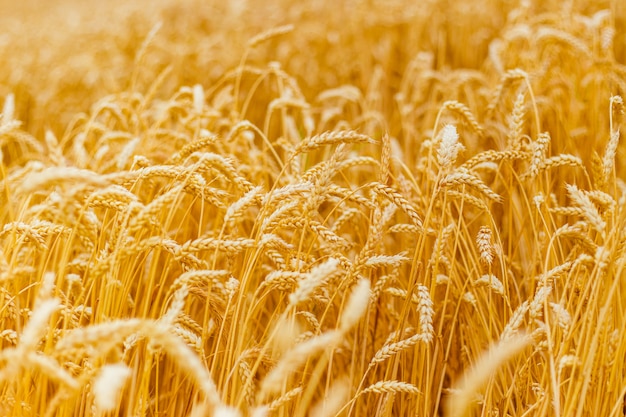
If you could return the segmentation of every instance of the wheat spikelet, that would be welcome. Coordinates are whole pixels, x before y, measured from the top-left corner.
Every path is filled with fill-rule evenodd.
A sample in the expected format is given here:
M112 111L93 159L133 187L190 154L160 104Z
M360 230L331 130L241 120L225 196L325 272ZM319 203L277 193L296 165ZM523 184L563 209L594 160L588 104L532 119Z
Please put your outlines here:
M591 199L594 204L598 206L600 211L610 213L614 211L617 204L613 196L604 192L600 190L591 190L586 192L586 195Z
M321 327L320 323L317 318L313 313L306 311L298 311L296 314L299 316L304 318L305 320L314 331L315 333L319 333L319 331Z
M303 100L297 99L293 97L286 97L282 96L273 100L272 100L268 106L268 117L270 117L272 113L277 109L291 107L299 109L310 109L310 104Z
M245 358L238 361L238 370L242 381L244 396L248 404L252 404L254 400L254 393L256 388L253 383L254 383L250 365L246 362Z
M511 317L505 327L501 335L500 340L508 340L512 338L517 335L526 314L529 310L529 301L525 301L519 305L513 313Z
M268 411L273 411L277 410L282 406L298 397L302 392L302 387L298 386L288 391L273 401L268 405Z
M348 201L364 207L368 209L375 209L375 205L372 200L363 196L358 194L352 190L345 188L339 186L335 184L330 184L326 190L328 195L340 198L340 199Z
M552 311L556 317L558 326L562 328L563 330L567 331L570 326L572 321L571 316L565 307L564 308L561 304L550 302L549 305Z
M89 206L111 208L122 211L131 203L141 204L137 196L123 187L116 185L112 185L103 189L97 190L90 194L86 201Z
M566 237L574 240L589 254L595 254L599 246L588 236L589 228L588 222L581 222L574 223L573 225L567 224L559 228L554 232L554 236L566 239Z
M417 211L410 202L397 192L390 187L384 185L379 183L374 183L370 185L377 193L390 199L393 203L404 211L409 217L415 226L422 228L422 221Z
M314 290L323 284L325 280L337 270L340 262L334 258L329 258L329 259L312 269L306 276L306 277L298 282L298 287L294 293L290 294L289 299L291 305L296 305L308 299Z
M170 333L167 328L163 328L161 324L156 322L144 321L143 323L142 333L149 337L151 342L159 345L169 355L173 358L178 366L192 377L198 385L208 402L215 407L221 406L222 402L214 381L200 359L186 344L183 340Z
M390 171L390 165L392 153L392 145L391 140L387 132L382 136L381 142L382 148L381 152L380 165L380 169L378 178L378 182L382 184L387 184L389 179Z
M432 254L429 262L428 267L434 270L438 265L442 264L449 267L449 263L445 261L446 257L445 254L446 250L446 246L450 238L453 234L456 226L455 223L451 223L441 229L435 241Z
M268 207L273 207L274 211L284 202L294 198L294 197L303 198L307 198L314 189L314 183L307 181L288 185L284 187L278 188L268 193L263 197L262 202L263 206Z
M584 169L584 165L582 160L578 157L572 155L566 154L562 154L547 158L540 162L537 166L537 173L550 169L554 167L567 166Z
M541 274L536 278L540 285L546 285L550 284L554 280L569 272L573 267L574 263L571 261L567 261L562 264L555 267L546 272Z
M585 214L585 210L581 207L551 207L547 210L552 213L560 215L569 216L579 216L583 217Z
M232 224L236 218L242 216L244 210L254 204L256 200L258 200L262 191L262 186L258 186L253 188L248 191L238 200L229 206L224 217L224 224Z
M224 297L228 296L224 284L231 275L230 271L222 270L190 270L192 271L185 272L176 278L167 292L166 299L170 299L175 294L179 292L183 286L187 286L191 292L194 288L203 289L209 289L213 292L215 292Z
M406 300L410 300L412 303L416 304L418 303L418 299L416 294L412 294L410 297L408 291L402 289L391 287L390 288L386 288L384 289L384 293L392 296Z
M314 220L309 220L305 225L312 230L316 234L326 241L326 242L331 243L334 247L347 248L353 245L352 243L334 233L332 230L326 227L320 223ZM299 224L301 222L292 222L295 224ZM301 225L304 226L304 224Z
M376 353L370 362L369 366L370 368L376 364L382 363L389 358L416 345L418 342L429 343L432 339L432 335L418 333L406 339L392 343L387 343L379 350Z
M606 222L602 218L596 207L587 194L580 190L574 185L566 184L566 188L569 196L577 206L583 209L583 214L586 219L593 228L600 233L603 233L606 226Z
M468 186L475 189L488 198L496 202L502 202L502 197L494 192L482 181L477 177L466 170L459 168L454 172L443 177L438 185L443 188L457 186Z
M300 280L306 279L306 275L299 272L293 271L277 270L269 273L265 278L261 284L261 288L266 287L266 286L272 289L276 289L280 291L289 291L294 289Z
M615 156L617 152L617 148L619 143L620 131L616 130L617 131L612 132L603 157L602 159L603 173L603 179L604 183L607 183L613 173L615 162Z
M395 269L389 274L383 276L379 278L376 282L372 291L371 299L370 303L374 304L378 299L387 285L394 280L395 280L400 270Z
M297 145L293 153L295 155L312 151L321 147L339 144L358 143L367 143L376 144L376 142L367 135L360 134L354 131L339 131L335 132L327 132L305 139Z
M361 391L356 395L357 397L368 393L384 394L391 393L405 393L415 395L421 394L418 388L413 385L409 383L398 381L380 381L371 385Z
M460 152L464 149L463 145L458 142L459 136L455 126L449 124L444 126L441 132L441 140L439 148L437 152L438 162L443 171L448 171L456 161L459 152Z
M494 253L492 243L492 233L490 228L486 226L481 226L477 235L476 240L480 255L480 261L487 266L491 266L493 262L494 258Z
M434 335L433 321L434 313L434 304L431 298L429 289L423 285L418 285L417 290L418 307L417 307L420 319L420 332L425 338L425 342L428 343L432 342Z
M491 288L495 292L505 298L507 297L505 291L504 286L500 280L496 276L492 274L483 275L473 283L476 286L487 286Z
M8 329L9 330L4 330L0 332L0 338L1 338L7 341L12 345L17 345L18 341L18 334L16 331Z
M447 190L445 196L460 200L461 204L465 205L466 203L484 212L489 212L489 208L485 202L479 198L472 195L454 190Z
M507 139L507 149L517 150L520 146L520 141L522 137L524 126L524 119L526 114L525 101L525 94L521 91L517 96L514 104L510 122L510 133Z
M185 304L185 300L189 292L188 286L184 283L173 293L173 299L168 309L165 313L160 320L169 325L173 324L177 319L177 317L181 314Z
M249 249L255 248L257 244L254 239L247 238L225 239L207 237L205 238L200 238L185 242L177 251L178 255L182 257L186 254L191 253L209 250L216 250L223 251L230 254L236 254Z
M448 109L453 111L461 115L470 126L474 132L478 134L479 137L484 137L484 132L482 128L469 108L464 104L454 100L444 102L442 108Z
M404 233L414 235L420 232L421 228L415 225L411 224L398 223L400 224L395 224L387 230L391 233Z
M366 266L374 268L387 266L395 268L399 267L404 263L408 262L410 259L403 254L399 254L397 255L376 255L369 257L365 263Z
M361 212L354 208L347 208L342 211L341 215L336 218L332 225L331 229L334 233L338 233L343 227L351 222L356 222L355 217Z
M40 249L47 249L45 237L51 234L69 234L70 230L63 226L57 225L44 221L37 221L32 224L27 224L20 222L7 223L0 232L0 238L3 238L12 233L23 235L26 242L33 242Z
M558 366L558 371L559 375L563 373L563 371L567 368L573 368L579 365L580 364L580 360L574 355L564 355L559 359Z
M523 175L522 173L522 178L535 178L539 173L539 168L546 158L545 157L551 138L549 134L545 132L539 134L536 141L532 145L532 155L529 168L527 170Z
M183 147L176 153L172 157L168 162L169 164L173 165L177 165L181 164L184 160L194 153L199 151L204 148L214 143L218 140L218 136L207 131L208 132L202 132L200 138L197 140L187 144Z
M380 166L380 162L374 158L366 156L355 157L349 158L339 161L334 169L329 169L329 171L324 174L328 177L332 174L336 172L350 169L354 167L371 165L377 168L382 169Z
M509 150L501 151L491 150L487 150L476 155L471 158L461 165L461 167L466 169L471 170L483 163L488 162L498 162L508 160L521 160L525 159L529 156L526 152L519 150Z
M202 173L209 171L216 171L224 175L229 182L236 185L242 190L246 192L255 187L240 174L235 167L235 161L221 155L210 152L195 152L190 155L190 159L197 159L196 163L193 167L197 172Z
M537 289L534 297L530 303L528 309L530 318L536 318L541 316L543 312L544 306L548 298L552 291L552 286L542 286Z
M512 82L520 79L524 80L528 78L528 74L524 71L520 69L514 69L506 72L502 77L496 89L493 94L493 97L487 107L486 112L487 114L491 114L495 110L506 87L512 83Z

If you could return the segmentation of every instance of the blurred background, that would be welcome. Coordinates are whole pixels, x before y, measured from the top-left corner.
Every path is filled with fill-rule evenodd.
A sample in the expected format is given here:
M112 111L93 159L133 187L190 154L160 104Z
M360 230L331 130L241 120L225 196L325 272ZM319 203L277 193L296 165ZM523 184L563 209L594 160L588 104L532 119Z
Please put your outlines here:
M489 75L493 65L489 58L489 46L519 21L532 28L532 16L558 15L564 26L572 26L563 16L577 14L593 17L598 11L607 10L614 28L610 59L626 65L626 2L621 0L567 1L474 0L470 1L442 0L405 1L399 0L286 0L268 1L166 0L132 1L59 0L42 2L38 0L1 0L0 5L0 98L13 92L16 102L16 118L24 122L23 129L38 136L48 128L60 135L76 112L86 112L94 102L106 95L129 90L145 93L161 73L165 76L158 93L168 95L183 85L201 84L207 88L240 62L248 41L257 34L282 24L294 24L293 32L264 42L249 52L248 63L261 66L276 61L297 80L306 97L314 97L325 89L350 83L365 92L372 79L377 77L386 108L392 112L392 100L408 64L420 52L431 52L433 69L478 69ZM504 68L495 68L493 75L496 80Z

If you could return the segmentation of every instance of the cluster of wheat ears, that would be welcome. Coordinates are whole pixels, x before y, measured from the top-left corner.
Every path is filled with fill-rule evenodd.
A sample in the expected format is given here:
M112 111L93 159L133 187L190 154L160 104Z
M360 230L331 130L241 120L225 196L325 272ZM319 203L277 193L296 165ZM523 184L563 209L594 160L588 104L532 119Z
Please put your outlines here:
M0 415L15 416L398 416L624 416L626 392L626 206L625 157L620 135L626 89L626 8L622 1L397 1L355 0L254 2L158 1L146 3L59 1L44 7L26 0L2 16L0 95L3 100L0 134Z

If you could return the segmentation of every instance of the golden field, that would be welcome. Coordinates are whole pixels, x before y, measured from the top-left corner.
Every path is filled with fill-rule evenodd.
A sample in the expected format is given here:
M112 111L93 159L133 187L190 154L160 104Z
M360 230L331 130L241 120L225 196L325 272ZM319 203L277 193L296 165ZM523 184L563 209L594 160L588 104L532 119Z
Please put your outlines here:
M218 417L463 416L624 416L626 405L626 154L621 136L626 88L626 4L622 1L454 0L150 1L0 1L0 159L0 416L214 416Z

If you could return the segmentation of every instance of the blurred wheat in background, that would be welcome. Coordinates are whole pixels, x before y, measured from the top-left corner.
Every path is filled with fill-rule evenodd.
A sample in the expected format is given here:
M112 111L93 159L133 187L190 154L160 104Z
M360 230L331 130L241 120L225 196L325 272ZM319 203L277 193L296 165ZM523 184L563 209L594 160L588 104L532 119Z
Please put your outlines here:
M626 83L626 3L620 0L469 0L137 1L1 1L0 152L0 416L312 416L624 416L626 394L626 171L622 129Z

